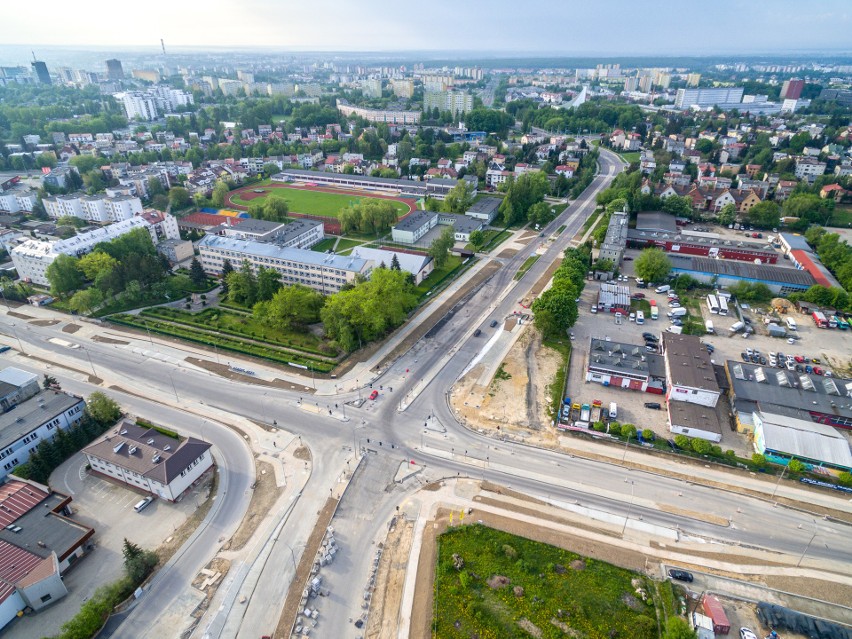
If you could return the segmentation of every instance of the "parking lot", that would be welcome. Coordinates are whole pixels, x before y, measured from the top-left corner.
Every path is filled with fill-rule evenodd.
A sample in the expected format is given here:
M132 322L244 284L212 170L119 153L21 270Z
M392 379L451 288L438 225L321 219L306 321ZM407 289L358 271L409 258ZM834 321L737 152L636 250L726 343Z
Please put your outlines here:
M146 549L154 550L172 535L206 498L212 473L208 472L183 498L180 503L171 503L156 499L143 511L136 513L132 507L148 494L90 474L85 469L85 457L79 452L65 462L51 474L50 484L53 490L72 496L73 519L95 529L93 540L95 549L64 576L63 580L69 591L67 596L32 618L22 618L5 629L5 637L12 639L27 639L34 636L50 636L58 633L62 624L74 615L97 588L121 577L123 573L123 543L125 538Z

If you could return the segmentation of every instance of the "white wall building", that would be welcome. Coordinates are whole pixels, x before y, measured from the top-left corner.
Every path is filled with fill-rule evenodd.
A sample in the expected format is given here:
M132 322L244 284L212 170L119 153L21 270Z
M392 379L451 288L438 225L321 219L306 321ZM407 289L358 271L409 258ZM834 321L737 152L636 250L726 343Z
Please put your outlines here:
M124 422L82 450L92 470L169 501L175 501L214 464L210 449L212 444L190 437L178 440L162 434L152 428L146 428L130 422Z
M693 106L704 107L712 107L715 105L738 103L742 102L744 91L742 87L732 87L728 88L696 88L678 89L674 105L677 109L687 109Z
M260 267L276 269L281 275L281 280L284 285L300 284L314 289L324 294L336 293L345 283L353 283L357 274L367 276L374 266L372 261L356 257L321 253L309 250L294 248L284 248L268 243L243 240L212 235L207 235L198 242L201 263L206 273L220 276L225 259L229 261L237 269L246 259L256 272Z
M406 244L414 244L418 241L437 225L439 213L424 210L414 212L405 217L392 228L392 238L394 242Z
M709 353L701 343L697 336L664 332L662 336L662 347L665 361L666 377L668 381L667 400L672 401L682 401L709 407L715 407L721 394Z
M128 92L113 95L122 103L126 116L129 121L139 120L146 121L151 121L157 119L158 113L155 98L140 92Z
M440 112L448 111L454 114L465 113L473 110L473 96L463 91L451 91L432 92L428 92L424 93L424 109L427 110L438 108Z
M126 196L110 197L102 194L88 195L81 193L45 197L42 202L46 212L51 218L56 219L67 216L72 216L98 223L115 222L128 219L142 212L142 203L138 197Z

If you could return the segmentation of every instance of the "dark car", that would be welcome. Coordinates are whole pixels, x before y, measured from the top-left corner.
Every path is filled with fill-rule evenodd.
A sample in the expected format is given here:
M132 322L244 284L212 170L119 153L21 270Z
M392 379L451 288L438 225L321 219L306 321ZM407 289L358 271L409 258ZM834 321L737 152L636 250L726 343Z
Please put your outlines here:
M767 365L767 361L765 357L761 356L759 357L759 361L762 366L766 366Z
M797 372L801 373L804 372L804 368L802 364L796 364L795 368Z
M498 325L498 321L496 320L492 320L490 324L490 327L495 327Z
M479 337L481 335L481 331L480 329L476 329L474 332L473 336L475 337Z
M657 402L645 402L644 404L645 408L653 409L656 410L660 410L661 408L661 404Z
M705 347L708 352L708 353L712 354L715 350L715 347L711 344L704 344Z
M630 296L634 299L644 299L645 297L644 293L638 292L634 293Z
M655 341L655 343L658 339L655 335L649 332L644 332L643 334L642 332L642 337L647 341Z
M694 579L693 575L689 572L683 570L675 569L669 569L668 573L670 577L677 580L691 583Z
M741 355L742 360L747 363L750 361L750 357L749 356L746 352L742 352Z
M813 367L810 365L806 365L805 368L805 372L809 374L811 374L813 371Z

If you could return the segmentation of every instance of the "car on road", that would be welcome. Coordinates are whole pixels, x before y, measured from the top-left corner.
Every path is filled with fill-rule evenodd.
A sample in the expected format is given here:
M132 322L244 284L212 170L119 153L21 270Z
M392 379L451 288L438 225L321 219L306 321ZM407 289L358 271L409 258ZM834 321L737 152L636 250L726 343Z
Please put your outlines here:
M492 320L489 326L492 328L496 327L498 325L498 321L496 320Z
M741 639L757 639L756 634L750 629L744 627L740 629L740 635Z
M645 408L653 409L656 410L660 410L661 408L661 404L657 402L645 402L644 404Z
M669 569L668 573L670 577L677 580L691 583L694 579L693 575L689 572L684 570L674 569Z
M11 348L11 347L7 345L2 345L4 346L0 346L0 353L2 353L10 350Z
M474 332L473 336L475 337L479 337L481 335L481 331L480 329L476 329Z
M138 513L148 507L155 497L149 496L144 499L138 502L134 506L134 510Z
M377 390L373 390L370 394L369 396L369 400L374 400L378 397L379 393Z

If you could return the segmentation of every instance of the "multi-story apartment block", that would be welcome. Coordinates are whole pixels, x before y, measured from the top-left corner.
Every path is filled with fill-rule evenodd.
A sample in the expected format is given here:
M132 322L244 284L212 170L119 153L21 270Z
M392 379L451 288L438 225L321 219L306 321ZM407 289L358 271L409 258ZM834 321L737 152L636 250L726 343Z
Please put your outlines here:
M299 284L312 288L324 294L330 294L339 291L344 284L353 283L357 274L367 276L374 266L370 260L355 257L321 253L309 250L280 247L274 244L211 235L207 235L198 242L203 270L212 275L221 275L224 261L229 260L236 268L246 260L256 272L261 267L276 269L281 275L282 284Z
M824 174L826 169L826 163L820 162L814 158L810 157L802 157L796 161L795 176L799 179L809 179L809 181L816 177Z
M395 96L399 98L410 99L414 93L414 81L411 79L395 79L391 81L391 86Z
M418 124L421 118L421 111L415 111L394 110L380 109L373 109L353 106L344 100L338 98L337 103L337 110L347 117L352 115L362 117L368 121L380 123L411 125Z
M426 92L424 95L424 109L429 110L436 108L441 112L448 111L454 115L471 111L473 107L473 96L462 91L442 91L440 92Z
M741 87L731 87L729 88L702 88L678 89L674 107L681 109L688 109L693 106L702 107L712 107L716 105L724 105L742 103L744 89Z
M121 196L111 197L102 194L98 194L89 196L82 193L44 197L42 202L46 212L53 219L68 216L78 217L95 223L115 222L128 219L142 212L142 203L138 197L128 196Z
M116 94L113 96L121 102L124 108L126 116L130 121L138 120L147 121L152 121L158 117L158 113L156 103L154 97L145 94L141 92L129 92Z

